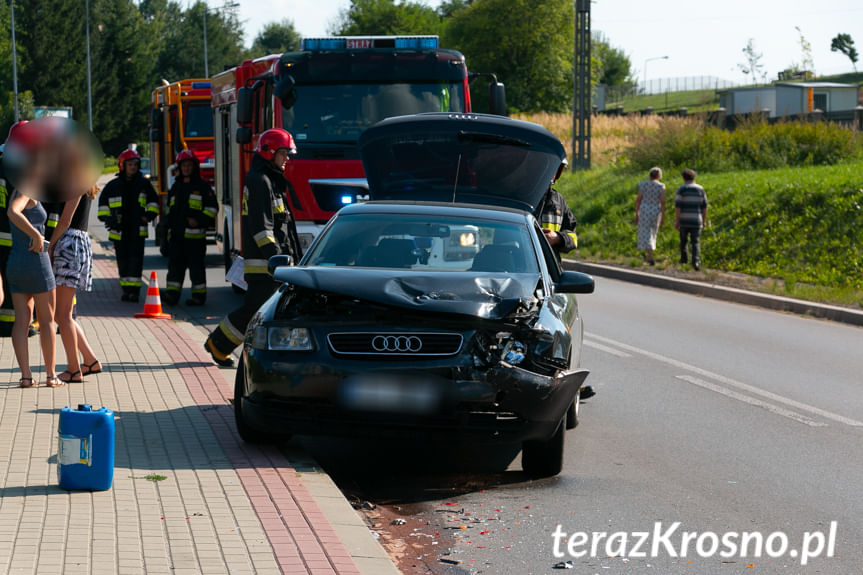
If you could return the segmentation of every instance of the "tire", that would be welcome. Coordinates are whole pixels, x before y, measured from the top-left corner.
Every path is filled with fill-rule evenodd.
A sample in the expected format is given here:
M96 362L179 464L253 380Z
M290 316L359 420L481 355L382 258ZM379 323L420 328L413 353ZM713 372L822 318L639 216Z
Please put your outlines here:
M269 433L265 433L249 425L245 420L242 408L242 399L245 389L245 370L242 358L237 367L235 379L234 394L234 410L236 427L239 435L244 442L252 444L271 444L288 438L287 436Z
M566 421L566 417L559 423L553 436L547 440L532 440L523 442L522 451L522 468L525 473L532 478L553 477L562 471L564 455L564 444Z
M579 424L580 400L581 389L580 387L567 411L566 418L566 429L568 430L576 428Z

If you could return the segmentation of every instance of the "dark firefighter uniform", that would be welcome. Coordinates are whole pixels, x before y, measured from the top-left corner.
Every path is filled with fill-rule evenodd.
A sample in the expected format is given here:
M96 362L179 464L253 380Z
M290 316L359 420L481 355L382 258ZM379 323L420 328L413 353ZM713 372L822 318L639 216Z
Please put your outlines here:
M14 309L8 282L6 278L6 266L12 243L11 229L7 213L8 202L14 190L6 180L1 161L0 162L0 272L3 278L3 302L0 308L0 337L10 337L14 319Z
M539 220L542 228L557 232L562 242L553 246L559 260L561 253L567 253L577 248L577 237L575 230L577 223L573 214L561 194L549 186Z
M138 302L142 281L143 261L145 240L148 236L148 225L158 214L158 197L149 181L138 172L128 179L122 171L108 183L99 195L97 218L105 223L110 238L114 243L120 281L123 293L122 301Z
M243 305L226 316L219 325L210 335L205 346L219 365L232 365L230 353L242 343L247 325L256 311L274 292L279 284L268 275L268 260L272 255L283 254L291 255L295 263L301 256L301 250L294 220L285 203L285 193L288 183L281 171L260 155L254 155L243 192L242 222L243 226L242 244L244 260L244 278L248 285Z
M169 261L164 299L168 305L175 305L179 301L186 270L189 270L192 298L186 301L187 305L204 305L207 295L205 259L207 245L206 232L214 221L218 210L218 206L214 192L208 183L201 177L195 160L195 170L187 183L183 176L179 175L168 193L167 200L168 251ZM190 225L190 220L194 221L194 226Z

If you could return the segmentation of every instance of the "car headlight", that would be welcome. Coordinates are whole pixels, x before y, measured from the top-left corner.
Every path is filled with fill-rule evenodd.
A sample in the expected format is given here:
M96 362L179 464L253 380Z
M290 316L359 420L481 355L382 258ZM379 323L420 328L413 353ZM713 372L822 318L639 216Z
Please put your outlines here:
M306 328L297 328L277 326L257 326L255 330L252 345L254 349L268 350L291 351L306 351L313 350L312 340L310 331Z

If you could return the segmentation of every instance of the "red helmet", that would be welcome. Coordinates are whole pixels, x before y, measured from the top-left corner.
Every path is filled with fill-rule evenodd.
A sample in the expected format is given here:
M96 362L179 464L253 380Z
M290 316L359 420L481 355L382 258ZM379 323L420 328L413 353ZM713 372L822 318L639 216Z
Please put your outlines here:
M198 169L200 164L200 162L196 155L190 150L186 149L180 151L177 155L175 160L175 164L179 166L182 161L189 160L193 161L195 168Z
M129 160L137 160L140 162L141 157L138 152L132 149L127 149L120 154L118 158L118 162L119 170L123 172L124 168L125 162Z
M7 142L13 139L13 136L18 129L30 122L27 120L22 120L17 122L10 127L9 132L7 138Z
M283 148L288 150L290 154L296 154L296 147L293 138L290 133L282 129L275 128L264 131L259 138L257 145L254 151L261 156L268 160L272 161L275 155L276 151Z

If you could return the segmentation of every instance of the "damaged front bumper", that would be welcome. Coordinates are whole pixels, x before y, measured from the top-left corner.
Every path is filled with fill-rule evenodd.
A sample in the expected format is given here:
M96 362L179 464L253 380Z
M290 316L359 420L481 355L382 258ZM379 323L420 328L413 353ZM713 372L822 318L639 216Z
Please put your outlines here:
M502 361L485 370L473 366L468 356L447 364L436 361L416 361L409 368L380 365L370 370L369 365L346 361L342 367L311 362L286 363L275 353L250 349L244 356L246 391L241 399L244 418L248 424L263 430L279 429L282 433L307 435L347 435L440 437L451 435L498 441L519 441L550 438L564 416L588 374L587 370L560 371L554 376L541 375Z

